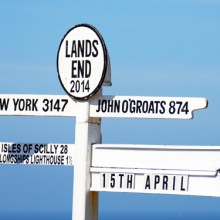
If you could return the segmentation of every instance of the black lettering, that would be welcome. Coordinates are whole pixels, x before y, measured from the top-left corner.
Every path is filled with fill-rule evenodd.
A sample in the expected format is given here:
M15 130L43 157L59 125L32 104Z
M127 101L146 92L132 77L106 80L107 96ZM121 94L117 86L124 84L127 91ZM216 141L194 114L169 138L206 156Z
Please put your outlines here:
M159 175L155 175L154 189L156 189L158 183L159 185L160 182L160 176Z
M102 100L102 106L101 104L102 110L102 112L106 112L107 110L107 100Z
M25 103L24 99L20 99L19 102L19 110L22 111L25 109Z
M102 177L103 175L103 188L105 188L106 187L105 182L106 177L104 176L107 174L103 173Z
M111 188L114 188L115 186L115 174L111 174L110 184Z
M130 102L130 112L133 113L135 112L135 102L136 101L132 100Z
M34 153L38 153L39 152L39 148L37 144L35 146Z
M128 101L126 100L124 100L122 104L122 112L125 113L128 111Z
M68 152L68 146L66 145L62 145L60 146L61 148L61 152L59 153L63 154L67 154ZM56 153L57 151L58 145L54 145L55 151L52 153ZM51 151L52 151L52 150L51 149Z
M30 111L31 109L31 105L32 103L30 99L26 99L26 111Z
M53 145L55 152L53 153L57 154L58 145L56 144ZM65 154L69 153L68 152L68 147L69 146L65 145ZM61 146L62 146L62 145L61 144Z
M16 144L12 144L11 147L11 151L10 149L9 153L17 153L17 148Z
M38 111L37 106L38 99L13 99L14 107L14 111Z
M4 153L8 152L8 144L6 143L4 144L2 144L2 150Z
M98 55L98 50L96 46L97 44L98 46L98 41L96 40L95 39L92 43L92 45L94 49L93 53L92 51L92 56L95 57L99 56Z
M182 175L181 180L181 191L186 191L186 190L183 185L184 183L184 177Z
M175 101L171 101L169 104L169 112L170 114L174 114L176 110L175 105L176 105Z
M142 109L143 113L147 113L148 111L148 102L146 101L144 101L142 105Z
M108 100L108 108L107 112L113 112L113 100Z
M80 73L81 75L81 77L84 78L84 63L85 63L83 59L82 63L79 59L78 62L78 72L77 77L80 78Z
M17 107L19 100L20 99L15 100L17 99L13 99L14 107L14 111L17 111Z
M28 144L24 144L23 147L23 151L24 153L28 153L29 149Z
M76 60L72 60L72 78L77 78L77 74L75 73L77 69L75 65L76 65L77 61Z
M72 47L71 56L72 58L75 53L75 57L77 57L76 44L75 39L72 43Z
M129 189L133 188L133 175L132 174L128 174L127 177L127 189L128 189L131 188Z
M176 177L174 175L173 178L173 190L175 190Z
M145 189L149 189L150 191L150 175L147 175L145 186Z
M32 102L33 106L32 104L32 111L38 111L37 106L38 99L33 99Z
M119 183L120 187L121 189L123 185L123 180L124 174L119 174L120 180L120 185Z
M120 100L115 100L114 103L114 112L115 112L119 113L120 111Z
M91 43L91 41L87 40L86 41L86 52L85 56L88 57L91 55L92 48Z
M68 54L68 41L66 39L66 55L65 53L66 57L70 57L70 54Z
M19 143L17 146L17 152L20 153L21 151L21 145Z
M165 112L165 108L166 102L164 101L163 100L160 104L161 110L160 108L160 112L159 110L160 114L164 114Z
M149 110L148 113L154 113L154 103L155 102L151 101L149 106Z
M101 100L99 98L98 103L98 109L96 109L96 112L100 112L101 106L100 108L101 104Z
M93 57L97 57L98 55L98 49L97 47L99 43L98 40L94 40L92 43L90 40L84 40L72 41L72 48L70 49L69 41L67 39L65 43L66 45L65 56L69 58L70 57L76 57L74 58L81 57L90 57L92 55Z
M156 112L154 113L158 113L158 108L160 101L156 101L154 102L156 106Z
M163 176L163 190L167 190L168 188L168 176Z
M16 153L20 153L21 151L21 145L19 144L14 144L16 143L12 144L12 151L10 152Z
M84 57L84 40L80 41L79 39L78 41L78 57Z
M181 112L185 112L185 114L188 114L189 110L188 106L188 102L185 102L185 103L182 108L181 111Z
M2 99L0 97L0 110L2 111L3 110L7 111L9 103L9 98L5 99L6 98Z
M85 78L89 78L91 74L91 62L88 60L86 60L85 63Z
M72 60L72 78L89 78L91 74L91 62L88 60Z
M141 113L142 100L141 102L141 100L137 100L136 107L136 113Z

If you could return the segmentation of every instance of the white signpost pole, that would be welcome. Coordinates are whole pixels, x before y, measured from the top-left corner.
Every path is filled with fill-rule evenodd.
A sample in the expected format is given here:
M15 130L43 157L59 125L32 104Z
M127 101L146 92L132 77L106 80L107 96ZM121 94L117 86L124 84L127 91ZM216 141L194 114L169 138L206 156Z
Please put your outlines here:
M90 191L91 184L90 179L90 171L92 156L92 143L101 143L101 118L89 118L89 102L85 101L82 102L78 101L77 104L77 112L75 132L75 155L74 178L74 189L72 215L72 219L77 220L98 220L98 192L94 192Z
M72 219L77 220L98 220L98 192L90 192L91 182L90 171L92 156L92 144L97 143L101 143L101 121L99 116L95 118L90 118L90 103L88 100L94 96L101 97L102 93L101 87L110 69L110 61L108 55L107 49L101 35L93 26L86 24L80 24L69 30L61 41L57 58L57 64L58 74L61 84L68 95L75 99L77 104L77 108L75 134L75 155L74 178L73 210Z

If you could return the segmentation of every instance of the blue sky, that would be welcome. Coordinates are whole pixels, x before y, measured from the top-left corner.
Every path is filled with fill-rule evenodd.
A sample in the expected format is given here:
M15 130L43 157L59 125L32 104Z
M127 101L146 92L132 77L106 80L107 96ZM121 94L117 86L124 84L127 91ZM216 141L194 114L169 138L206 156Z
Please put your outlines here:
M104 95L114 95L204 97L208 99L209 105L207 109L196 112L193 120L160 120L138 119L102 119L102 126L103 143L123 144L215 145L220 146L219 126L220 120L219 114L220 74L220 2L216 0L160 0L152 1L148 0L128 1L69 1L15 1L7 0L0 3L0 25L1 29L0 44L0 94L65 94L59 82L56 67L56 58L59 45L62 38L69 29L79 23L86 23L91 24L99 30L103 37L107 46L111 61L112 79L112 87L104 87ZM68 213L67 219L71 219L72 198L73 168L69 167L47 167L11 165L0 165L0 171L1 175L0 182L1 195L0 200L0 216L11 211L17 213L25 211L27 216L34 212L49 212ZM180 219L184 219L185 214L202 212L219 214L220 198L174 196L162 195L111 193L100 193L100 213L108 212L115 213L126 212L143 213L147 216L151 212L168 212ZM6 117L0 116L1 129L0 136L0 142L17 142L74 143L75 118L37 117Z

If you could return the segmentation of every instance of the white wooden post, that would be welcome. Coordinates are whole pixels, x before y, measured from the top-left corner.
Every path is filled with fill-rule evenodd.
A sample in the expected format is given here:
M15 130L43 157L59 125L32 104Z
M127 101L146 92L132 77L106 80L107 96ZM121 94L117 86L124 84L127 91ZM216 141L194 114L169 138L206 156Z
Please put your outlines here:
M77 101L77 111L75 133L75 154L74 177L73 203L72 216L72 220L98 220L98 192L90 192L91 180L90 170L92 155L92 144L97 143L101 143L101 118L89 118L89 101ZM102 93L100 91L96 97Z

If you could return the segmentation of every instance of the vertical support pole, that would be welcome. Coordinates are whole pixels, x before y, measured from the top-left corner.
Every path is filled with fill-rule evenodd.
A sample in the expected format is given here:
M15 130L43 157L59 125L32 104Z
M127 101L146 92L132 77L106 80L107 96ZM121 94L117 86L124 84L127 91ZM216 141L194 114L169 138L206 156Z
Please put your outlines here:
M77 101L77 111L75 133L75 153L74 176L73 206L72 211L72 220L98 220L98 192L91 192L90 190L91 182L90 169L92 157L92 144L101 143L101 118L89 118L89 101L82 101L84 102ZM98 93L101 95L101 92Z

